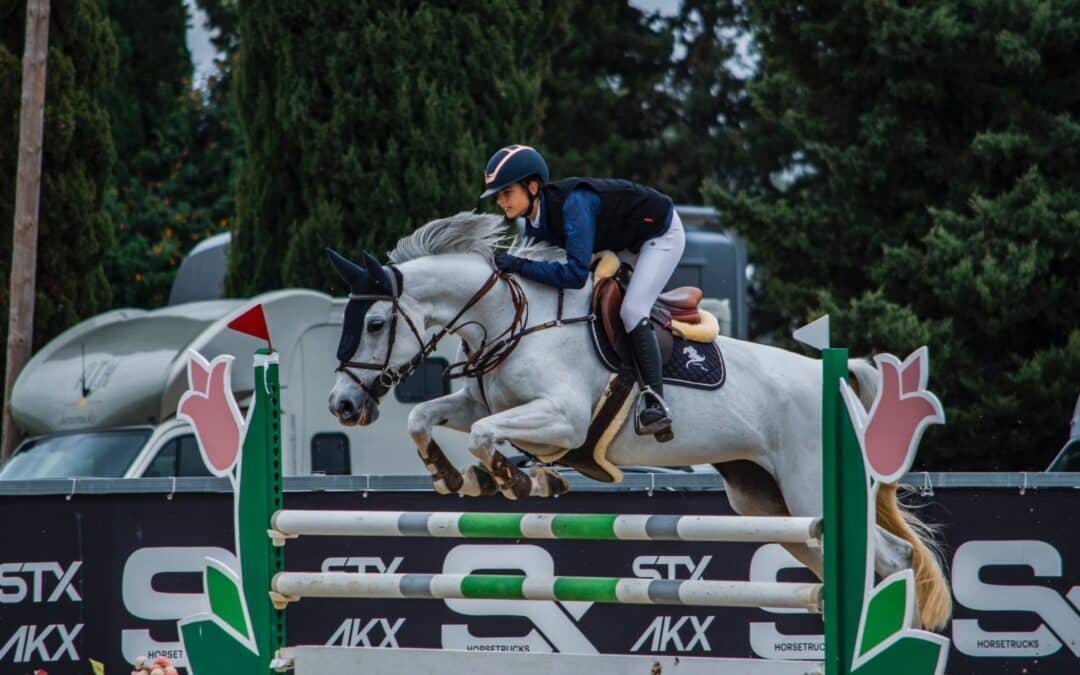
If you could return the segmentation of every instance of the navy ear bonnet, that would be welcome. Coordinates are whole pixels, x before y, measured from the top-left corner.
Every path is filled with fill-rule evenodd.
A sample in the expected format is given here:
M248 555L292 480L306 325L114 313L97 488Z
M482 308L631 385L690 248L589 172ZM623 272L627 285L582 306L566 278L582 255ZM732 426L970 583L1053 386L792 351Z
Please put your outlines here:
M363 332L365 316L372 305L379 300L387 300L396 301L400 294L402 277L396 268L383 266L370 254L364 252L364 266L357 265L327 247L326 252L337 273L349 285L350 297L344 312L343 327L337 351L337 357L340 362L348 361L357 350Z

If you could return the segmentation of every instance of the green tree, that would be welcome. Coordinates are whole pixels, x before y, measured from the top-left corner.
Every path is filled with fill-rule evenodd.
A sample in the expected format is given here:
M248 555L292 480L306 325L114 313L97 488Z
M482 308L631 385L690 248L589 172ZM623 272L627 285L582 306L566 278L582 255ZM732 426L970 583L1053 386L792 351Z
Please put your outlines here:
M381 255L402 235L430 219L474 206L481 186L480 173L488 154L508 140L536 137L541 57L521 45L534 44L540 9L511 2L435 2L392 5L366 0L344 2L264 0L240 3L236 91L246 155L238 180L237 212L226 285L231 294L244 295L289 285L331 289L338 285L321 249L334 245L353 257L365 249Z
M543 20L551 64L542 82L543 123L540 147L556 178L580 175L625 178L667 190L675 181L663 134L675 117L675 101L666 85L675 37L670 24L655 14L646 13L626 2L586 2L566 0L548 5Z
M749 15L745 3L734 0L684 0L678 14L673 20L678 47L670 66L669 83L676 101L675 118L667 129L666 181L671 194L688 203L702 204L702 183L708 180L733 191L743 190L755 194L772 191L773 175L782 170L781 158L793 148L790 136L763 122L751 99L748 84L756 70L757 58L750 36Z
M104 100L116 69L117 49L110 27L94 0L54 0L51 5L49 45L47 69L34 324L34 350L71 325L108 307L112 298L101 262L112 241L112 222L103 208L103 197L115 156ZM0 112L0 214L0 305L7 316L13 215L17 166L25 10L24 2L0 3Z
M117 304L147 307L164 305L180 260L195 243L212 234L227 230L233 214L233 157L238 141L232 103L228 93L228 59L218 60L218 73L193 89L191 56L186 45L187 10L182 0L156 0L152 3L111 0L107 9L120 45L120 78L109 99L114 135L118 140L119 161L108 203L118 229L117 246L108 254L107 270ZM228 13L221 11L214 13L228 25ZM227 41L227 31L220 32L217 39Z
M922 457L928 469L1042 469L1061 443L1080 379L1080 295L1077 291L1080 160L1080 90L1073 86L1080 47L1080 3L1072 1L1003 3L957 0L911 6L895 2L795 5L779 0L756 0L750 4L762 60L751 94L765 119L797 140L799 147L786 157L787 190L757 195L716 188L709 191L728 219L750 242L765 267L768 299L783 311L789 327L827 310L833 320L834 340L861 353L884 350L900 354L928 343L933 363L931 385L946 406L949 424L930 433Z

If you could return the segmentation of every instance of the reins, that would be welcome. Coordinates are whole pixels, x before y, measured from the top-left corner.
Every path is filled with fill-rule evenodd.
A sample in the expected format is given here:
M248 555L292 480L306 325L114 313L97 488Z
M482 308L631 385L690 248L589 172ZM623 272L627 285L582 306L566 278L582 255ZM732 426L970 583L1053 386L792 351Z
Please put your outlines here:
M402 290L396 283L393 295L351 294L349 299L387 301L392 303L389 338L385 357L381 364L346 360L340 361L335 372L343 372L372 397L379 400L395 385L413 373L436 349L442 338L473 322L456 325L465 313L474 306L501 280L506 283L514 309L514 315L508 327L489 342L485 334L477 351L470 352L465 342L466 359L449 365L444 372L449 379L475 377L486 405L483 376L492 372L506 361L526 335L559 326L596 320L594 314L563 319L564 290L559 288L556 319L527 328L529 311L527 297L519 281L509 274L495 270L482 286L470 298L456 315L428 341L424 341L411 318L401 307L399 301ZM422 349L401 368L390 366L389 362L397 330L397 316L401 314ZM351 369L381 371L371 387L367 386ZM394 280L401 278L395 269Z

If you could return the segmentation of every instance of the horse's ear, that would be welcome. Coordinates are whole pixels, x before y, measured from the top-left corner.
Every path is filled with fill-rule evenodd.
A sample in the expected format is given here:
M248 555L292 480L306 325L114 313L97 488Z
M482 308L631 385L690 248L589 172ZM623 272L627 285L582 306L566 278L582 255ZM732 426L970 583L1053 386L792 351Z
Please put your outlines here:
M375 257L364 251L363 256L366 271L372 287L378 293L380 292L387 295L394 295L393 284L389 276L387 271Z
M369 276L367 271L363 268L347 259L330 248L325 248L326 252L332 264L339 275L349 286L351 292L356 293L361 293L367 291Z

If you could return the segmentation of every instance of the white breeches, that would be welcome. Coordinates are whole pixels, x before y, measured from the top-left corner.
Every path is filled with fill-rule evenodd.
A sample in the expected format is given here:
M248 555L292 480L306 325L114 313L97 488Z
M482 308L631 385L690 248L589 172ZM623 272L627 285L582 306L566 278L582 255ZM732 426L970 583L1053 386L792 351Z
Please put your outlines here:
M664 234L646 241L641 248L620 312L620 317L627 332L633 330L649 313L658 296L670 279L683 254L685 243L685 233L678 213L673 210L670 226Z

